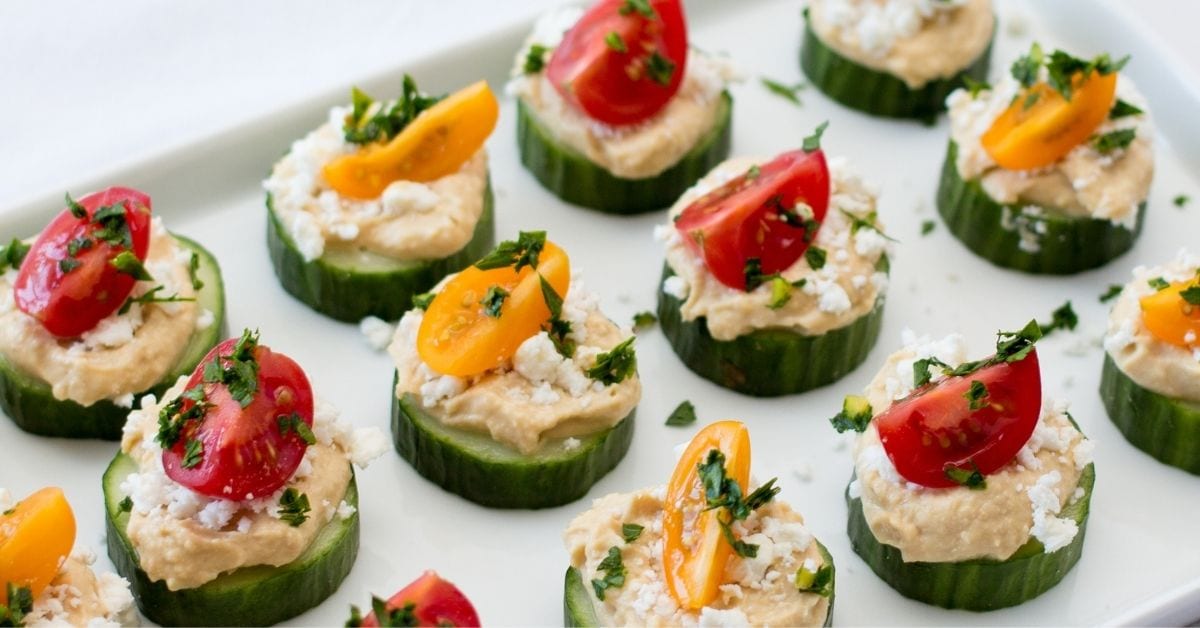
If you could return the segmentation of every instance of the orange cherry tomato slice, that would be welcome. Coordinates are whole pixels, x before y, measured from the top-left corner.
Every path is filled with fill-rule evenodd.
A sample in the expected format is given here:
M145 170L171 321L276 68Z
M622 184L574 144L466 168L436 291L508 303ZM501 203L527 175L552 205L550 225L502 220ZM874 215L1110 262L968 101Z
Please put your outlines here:
M451 95L420 114L402 131L385 144L369 146L356 153L338 158L324 167L323 175L333 189L343 196L359 199L377 199L391 183L400 180L424 182L434 180L455 172L480 149L495 127L499 112L497 100L485 81L479 81Z
M982 145L999 166L1011 170L1024 170L1044 167L1057 161L1090 137L1108 116L1114 101L1117 81L1117 73L1103 75L1094 71L1086 76L1078 72L1072 79L1073 87L1071 100L1066 100L1060 93L1044 83L1036 84L1021 94L993 123L981 138Z
M726 456L726 477L736 480L745 494L749 484L751 450L748 430L742 422L727 420L708 425L695 436L680 458L668 484L663 519L664 542L663 565L669 592L684 609L699 610L715 599L724 574L724 569L733 549L722 535L717 510L708 510L697 468L714 448ZM694 520L693 529L686 524Z
M1140 300L1144 321L1147 328L1154 336L1163 341L1181 347L1195 346L1200 338L1200 306L1190 304L1181 296L1183 291L1200 285L1194 282L1179 282L1145 297Z
M35 492L6 513L0 516L0 603L7 604L7 582L19 587L29 587L35 600L57 575L65 558L69 555L74 544L76 533L75 518L61 488L49 487Z
M521 343L536 334L552 317L544 298L538 274L544 277L560 296L565 298L570 285L570 265L567 253L547 240L540 254L536 271L527 265L518 272L511 267L482 270L474 266L468 267L447 284L428 306L418 332L417 345L419 355L430 368L441 374L462 377L476 375L501 366L514 355ZM480 302L493 285L507 292L498 317L489 316Z

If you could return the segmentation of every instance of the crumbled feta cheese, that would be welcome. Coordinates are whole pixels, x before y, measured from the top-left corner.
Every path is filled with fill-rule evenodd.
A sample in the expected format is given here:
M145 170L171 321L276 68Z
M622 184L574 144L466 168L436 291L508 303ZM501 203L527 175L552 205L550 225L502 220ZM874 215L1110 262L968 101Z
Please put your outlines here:
M883 479L891 483L899 485L904 482L882 446L874 445L863 449L858 456L864 472L875 471Z
M202 308L197 318L195 328L198 331L202 331L209 328L215 321L215 316L213 312L206 308Z
M565 439L563 443L563 448L567 451L573 451L578 449L581 445L581 442L578 438L570 437Z
M376 351L383 351L390 343L395 331L395 327L387 322L375 316L367 316L360 321L359 326L360 331L366 339L369 346Z
M689 288L685 281L680 277L676 275L672 275L664 280L662 286L663 292L680 300L686 300L689 292Z
M127 393L113 398L112 403L118 407L130 409L132 408L135 397L133 393Z
M700 613L697 626L701 628L742 628L750 625L747 616L739 609L718 610L711 607L703 607Z
M1043 543L1046 552L1051 553L1070 544L1078 532L1078 526L1074 520L1055 517L1062 508L1054 489L1062 480L1061 474L1056 470L1040 476L1035 484L1027 490L1033 509L1031 535Z
M382 209L384 213L391 215L398 215L414 213L427 213L436 208L441 198L428 184L405 180L398 180L388 185L381 197Z
M339 503L339 504L336 510L336 514L339 519L345 520L350 518L357 511L356 507L351 505L344 500Z

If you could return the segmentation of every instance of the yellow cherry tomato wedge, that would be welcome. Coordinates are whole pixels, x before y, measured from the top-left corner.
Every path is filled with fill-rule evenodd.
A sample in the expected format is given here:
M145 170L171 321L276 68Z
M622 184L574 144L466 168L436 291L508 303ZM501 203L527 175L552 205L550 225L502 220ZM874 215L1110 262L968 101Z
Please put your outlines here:
M1045 83L1038 83L1021 93L981 137L983 147L1000 167L1011 170L1024 170L1043 167L1058 161L1078 145L1087 140L1108 116L1114 102L1117 79L1117 73L1103 75L1094 70L1086 76L1081 72L1072 77L1072 96L1069 100Z
M1145 297L1140 300L1145 325L1154 336L1165 342L1182 347L1197 345L1197 339L1200 339L1200 306L1190 304L1183 298L1182 291L1199 286L1196 282L1179 282ZM1189 331L1191 339L1189 343Z
M497 100L485 81L480 81L453 94L421 113L401 132L385 144L369 146L355 153L338 158L324 167L323 175L332 188L343 196L359 199L377 199L391 183L400 180L431 181L454 172L480 149L495 127L499 112Z
M570 285L570 265L568 255L560 248L547 240L539 255L537 270L525 265L519 272L510 267L482 270L474 266L468 267L448 282L428 306L418 332L417 345L419 355L429 367L440 374L466 377L479 374L502 365L514 355L518 347L527 339L538 333L552 316L545 301L539 276L544 277L561 298L565 298ZM499 310L499 316L488 315L484 307L483 300L493 286L507 293Z
M6 582L19 587L29 587L35 600L57 575L63 561L70 553L75 541L76 527L73 512L61 489L51 487L38 490L0 517L0 604L7 604Z
M668 484L663 520L664 541L663 564L669 591L683 609L700 610L714 600L722 582L726 563L732 554L732 548L722 535L717 510L708 510L697 466L704 462L711 450L717 449L725 456L726 477L736 480L744 494L748 488L751 450L748 430L742 422L727 420L708 425L695 436L680 458Z

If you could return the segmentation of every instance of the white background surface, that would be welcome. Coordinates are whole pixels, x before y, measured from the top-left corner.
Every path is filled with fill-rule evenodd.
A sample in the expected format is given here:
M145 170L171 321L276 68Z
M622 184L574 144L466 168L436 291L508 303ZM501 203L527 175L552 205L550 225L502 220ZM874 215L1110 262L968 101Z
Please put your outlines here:
M588 496L660 482L672 465L663 453L691 432L661 427L661 419L686 395L696 400L703 421L739 415L752 424L759 476L780 475L786 498L801 509L839 561L839 622L956 623L1098 622L1144 598L1151 581L1160 591L1197 573L1194 542L1195 481L1132 452L1103 416L1094 393L1100 353L1071 359L1068 348L1096 336L1104 315L1094 297L1136 263L1160 261L1186 242L1196 248L1196 213L1174 212L1167 199L1184 191L1200 201L1200 187L1164 154L1152 194L1151 229L1133 253L1111 267L1073 279L1036 281L995 270L964 252L940 226L927 240L916 237L918 222L933 217L928 189L944 143L945 122L936 130L865 119L810 95L799 113L752 83L738 87L734 152L765 153L779 149L779 136L800 137L824 116L836 120L827 139L831 153L847 153L885 189L882 217L901 241L884 333L866 365L838 385L800 397L758 402L715 389L686 372L656 332L638 342L646 393L631 455ZM847 454L833 451L821 420L836 410L842 394L862 386L896 343L901 326L935 334L960 329L977 352L984 352L991 332L1033 315L1044 317L1066 294L1075 298L1086 328L1077 334L1048 339L1043 355L1048 391L1075 399L1084 428L1100 442L1095 510L1082 563L1058 589L1011 612L977 615L944 612L900 599L870 574L847 546L840 495L850 468ZM0 3L0 208L61 190L100 171L206 137L215 131L376 73L534 14L552 0L371 1L353 5L281 0L257 3ZM348 603L365 604L368 590L385 595L432 566L464 587L488 623L558 622L561 571L565 564L558 533L587 500L543 513L504 513L480 509L431 487L391 453L359 477L364 494L364 547L351 579L327 605L298 621L331 623L343 620ZM225 266L231 326L262 324L273 344L313 370L317 388L361 424L386 424L387 358L367 352L352 327L330 323L288 299L275 284L262 249L261 194L253 184L270 165L256 153L279 154L292 136L263 133L230 162L250 161L226 190L189 192L178 173L166 172L176 186L156 196L170 221L212 248ZM511 110L506 109L492 143L502 235L541 226L558 235L617 321L650 306L660 252L647 235L658 216L619 220L559 207L515 164ZM0 459L0 483L23 493L52 480L66 484L81 518L79 543L98 545L98 506L89 503L112 446L31 439L0 420L0 443L21 443L13 458ZM1194 70L1200 70L1193 30L1200 2L1140 0L1135 3ZM795 25L771 25L779 39L746 45L772 61L751 68L782 79L795 78ZM735 52L756 33L743 23L705 29L700 43ZM944 286L986 276L991 293L976 289L950 301ZM812 483L800 482L790 470L808 462L817 468ZM628 254L617 261L602 244L625 238ZM1016 44L1009 40L994 59L1003 67ZM779 1L768 3L790 17L796 7ZM1138 477L1157 489L1139 497ZM1127 545L1138 549L1134 560L1114 550ZM1181 496L1185 502L1166 508L1162 498ZM339 347L340 364L329 362L330 347ZM1022 296L991 303L987 294ZM907 154L901 169L890 156Z

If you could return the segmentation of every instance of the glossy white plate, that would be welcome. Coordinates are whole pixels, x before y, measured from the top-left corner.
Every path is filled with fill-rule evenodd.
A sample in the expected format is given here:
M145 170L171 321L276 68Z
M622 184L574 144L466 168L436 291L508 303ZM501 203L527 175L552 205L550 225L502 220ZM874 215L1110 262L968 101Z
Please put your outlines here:
M1186 244L1199 249L1200 205L1177 210L1170 199L1180 193L1200 200L1200 128L1193 121L1200 93L1143 29L1114 7L1093 1L1001 2L993 75L1004 71L1033 38L1081 53L1135 54L1127 71L1148 95L1161 132L1146 231L1133 251L1103 269L1068 278L1033 277L996 269L969 253L940 224L928 237L919 235L921 222L935 219L934 194L948 131L944 118L936 127L874 119L835 105L815 90L805 90L801 109L769 93L759 84L759 74L787 82L799 81L800 4L790 0L688 2L694 44L704 49L728 52L748 73L748 81L734 88L734 153L767 155L793 147L822 120L832 121L824 142L829 154L849 156L866 177L882 186L881 213L890 234L898 239L883 336L867 363L842 381L816 392L763 401L727 392L689 373L656 330L639 336L640 371L646 388L629 457L581 501L561 508L532 512L487 510L440 490L390 452L361 474L362 548L354 571L335 596L293 624L341 624L350 604L366 605L371 593L388 595L430 567L457 583L474 600L486 624L549 625L561 623L562 576L567 563L560 532L596 496L664 482L674 463L672 448L697 428L668 428L661 423L680 400L692 399L703 422L735 416L749 423L755 447L755 473L761 480L778 475L784 498L797 507L832 552L838 567L836 624L1005 624L1188 623L1200 616L1200 544L1194 531L1200 518L1200 478L1163 466L1128 445L1106 418L1097 395L1106 309L1096 299L1110 283L1123 283L1134 265L1162 262ZM965 333L975 353L987 353L996 329L1017 327L1032 317L1043 318L1069 297L1083 320L1078 331L1045 339L1041 354L1047 395L1067 398L1084 429L1097 443L1097 481L1083 559L1058 587L1021 607L985 614L944 611L904 599L878 580L849 548L842 493L852 464L825 420L838 410L843 394L861 390L907 326L926 334ZM446 91L484 76L500 91L514 52L528 29L526 24L494 33L472 45L399 65L385 76L347 78L346 89L320 95L190 146L71 185L75 195L115 183L146 189L171 228L202 242L218 256L225 273L230 330L258 326L265 342L299 360L318 390L356 424L388 429L391 367L387 356L370 350L355 326L331 322L289 298L276 283L265 250L261 178L292 141L325 120L328 106L344 101L352 80L376 94L394 94L403 71L412 73L431 91ZM662 254L650 231L662 214L619 219L564 205L540 188L517 160L512 102L507 101L490 147L500 237L511 237L520 229L546 229L568 252L613 319L626 323L634 312L652 309ZM48 483L64 486L77 512L80 543L103 550L100 475L116 449L113 443L54 440L29 436L0 420L0 484L20 496ZM35 232L61 207L62 190L48 190L42 200L0 210L3 238Z

